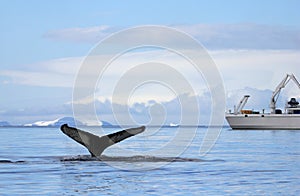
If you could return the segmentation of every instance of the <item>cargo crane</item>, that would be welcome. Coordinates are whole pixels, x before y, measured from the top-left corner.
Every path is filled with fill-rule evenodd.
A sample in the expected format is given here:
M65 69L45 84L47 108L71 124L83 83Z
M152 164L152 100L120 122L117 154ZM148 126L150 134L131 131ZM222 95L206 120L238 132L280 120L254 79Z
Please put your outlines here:
M241 100L238 105L238 106L234 108L234 114L240 114L242 109L243 109L248 100L250 96L251 95L245 95Z
M300 84L296 78L293 74L287 74L286 76L279 84L276 88L272 95L270 104L271 114L275 114L276 112L276 104L280 93L283 88L287 85L290 80L293 80L295 83L299 88L300 90Z

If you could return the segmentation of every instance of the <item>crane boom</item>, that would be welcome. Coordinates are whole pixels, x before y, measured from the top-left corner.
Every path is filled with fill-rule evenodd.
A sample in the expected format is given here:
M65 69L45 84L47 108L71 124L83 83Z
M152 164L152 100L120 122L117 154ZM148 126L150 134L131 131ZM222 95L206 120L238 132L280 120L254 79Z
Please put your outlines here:
M249 97L251 96L249 95L245 95L241 100L238 105L239 106L235 107L234 112L234 114L236 114L240 113L243 108L247 102Z
M271 113L274 114L276 109L276 103L279 95L282 89L287 85L290 80L293 80L298 87L300 88L300 84L296 78L293 74L287 74L286 76L279 84L276 88L272 95L270 105Z

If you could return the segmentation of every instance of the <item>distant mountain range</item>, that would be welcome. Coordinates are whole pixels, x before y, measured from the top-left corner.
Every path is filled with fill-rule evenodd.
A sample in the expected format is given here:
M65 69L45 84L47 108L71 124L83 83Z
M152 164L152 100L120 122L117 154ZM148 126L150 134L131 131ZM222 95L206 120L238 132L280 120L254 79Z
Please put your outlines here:
M22 125L11 125L9 122L5 121L0 121L0 127L18 126L31 127L59 127L64 124L68 124L70 126L74 126L78 125L80 126L84 126L85 124L79 121L72 117L65 117L54 120L46 121L37 121L33 123L30 123ZM105 127L114 126L108 122L104 121L99 122L100 126Z
M5 121L0 121L0 127L2 127L11 126L9 122Z
M38 121L33 123L25 124L24 125L24 126L29 127L58 127L64 124L68 124L70 126L80 125L84 125L83 123L77 120L76 120L72 117L65 117L54 120L48 121Z
M78 126L92 126L111 127L120 127L117 125L113 125L110 123L106 121L100 121L98 125L87 125L79 121L72 117L64 117L55 120L45 121L37 121L35 122L22 125L13 125L6 121L0 121L0 127L59 127L64 124L67 124L74 127L77 125ZM165 127L177 127L180 125L173 123L171 123L167 125L162 126Z

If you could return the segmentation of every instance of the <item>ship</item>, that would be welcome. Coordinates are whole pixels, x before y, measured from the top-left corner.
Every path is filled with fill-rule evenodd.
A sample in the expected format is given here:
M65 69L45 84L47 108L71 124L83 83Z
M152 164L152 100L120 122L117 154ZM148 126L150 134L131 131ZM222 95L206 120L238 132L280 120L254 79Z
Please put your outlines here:
M290 100L286 102L285 107L283 111L275 106L276 105L279 95L282 90L288 83L288 82L293 81L300 89L300 84L296 78L293 74L287 74L272 93L270 104L270 112L266 114L263 108L262 112L251 110L247 110L243 109L245 106L250 96L251 95L245 95L240 101L237 106L234 107L233 111L229 110L225 115L226 120L232 129L237 129L244 130L242 129L265 130L300 130L300 106L298 101L293 96Z

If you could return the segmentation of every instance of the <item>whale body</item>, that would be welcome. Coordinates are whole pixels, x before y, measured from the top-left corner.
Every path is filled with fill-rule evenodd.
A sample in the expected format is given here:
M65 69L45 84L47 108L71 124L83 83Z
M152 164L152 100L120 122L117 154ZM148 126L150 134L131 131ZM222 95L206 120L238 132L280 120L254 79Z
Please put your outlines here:
M106 148L119 142L125 139L143 132L145 130L145 126L134 128L127 129L100 137L85 131L72 127L70 127L66 124L65 124L61 126L61 131L68 136L88 149L88 150L93 157L100 157L102 153Z

